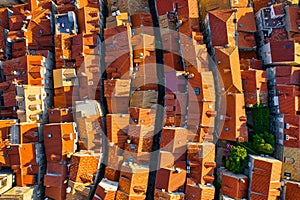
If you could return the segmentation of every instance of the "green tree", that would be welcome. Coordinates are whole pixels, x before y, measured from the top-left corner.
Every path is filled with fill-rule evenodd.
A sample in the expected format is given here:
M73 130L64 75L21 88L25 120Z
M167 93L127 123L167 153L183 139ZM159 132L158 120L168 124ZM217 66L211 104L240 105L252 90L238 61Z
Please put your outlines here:
M248 155L247 152L245 148L240 146L234 146L229 152L229 156L227 160L226 159L225 168L234 173L241 173L246 166L247 165L247 161L246 159Z
M265 134L257 134L253 136L253 147L256 151L260 153L271 154L274 152L274 149L272 145L274 145L275 140L273 135L268 133L263 133Z
M254 133L257 134L265 132L269 132L270 130L270 122L269 120L270 116L270 112L268 107L263 107L263 105L261 104L254 106L252 110L253 121L253 125Z

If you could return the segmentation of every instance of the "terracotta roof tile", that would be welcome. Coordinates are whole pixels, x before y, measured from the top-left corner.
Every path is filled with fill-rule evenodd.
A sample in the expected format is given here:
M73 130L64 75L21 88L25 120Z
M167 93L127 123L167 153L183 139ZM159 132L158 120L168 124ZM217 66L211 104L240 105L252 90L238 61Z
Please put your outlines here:
M245 97L246 105L254 105L260 102L263 103L267 103L268 90L267 89L267 83L266 72L262 70L244 70L246 71L242 71L242 76L244 93Z
M300 183L298 182L290 181L286 181L285 192L285 199L288 200L297 199L300 195Z
M9 31L7 36L10 41L18 40L20 39L24 39L24 32L22 31Z
M221 75L224 85L226 91L235 92L242 92L242 85L240 67L239 57L238 53L238 49L233 47L225 48L217 47L219 48L215 48L216 52L216 57L218 65L219 71Z
M276 78L277 84L298 85L300 85L300 70L298 67L288 66L277 66L276 69Z
M213 46L224 46L227 44L235 46L235 42L234 35L236 31L234 20L235 16L233 8L228 10L218 10L209 12L209 21L211 30ZM256 26L253 10L252 8L238 8L236 16L237 18L237 30L239 33L239 41L238 43L240 48L246 48L250 49L256 46L256 42L254 36L248 33L253 33L253 34L257 31Z
M231 3L231 7L234 8L239 8L243 7L243 8L248 6L248 0L231 0L230 3Z
M205 199L206 200L212 200L214 199L215 189L213 185L207 185L199 184L198 185L197 180L191 178L187 178L186 189L186 199L191 200Z
M296 43L293 41L276 41L274 42L270 42L270 46L272 59L272 62L295 62L295 53ZM286 53L281 53L284 52Z
M257 47L256 42L255 36L254 33L244 32L239 32L238 39L238 47L241 49L247 49L255 51L256 47Z
M278 92L279 104L281 113L292 114L297 114L298 111L300 111L300 104L299 100L300 94L300 89L298 86L292 85L285 85L277 84L276 89L277 87Z
M273 30L272 28L271 38L267 38L266 40L267 42L272 41L279 41L288 40L288 36L286 31L285 28L274 28Z
M52 0L42 0L44 1L40 1L38 5L38 7L49 10L53 11L52 10L54 6L54 4Z
M262 84L266 84L267 82L266 72L262 70L246 70L241 72L243 81L247 81L246 83L242 83L245 85L243 87L245 91L251 91L253 92L260 88L261 88Z
M297 41L295 42L300 42L300 33L298 32L288 32L288 39L293 40Z
M244 95L243 93L238 93L240 94L227 94L226 97L226 114L221 117L224 121L224 125L220 136L219 139L231 141L248 141L248 130L246 124L247 119L246 118L246 114L244 104L245 106Z
M282 166L282 162L273 158L269 158L257 156L250 155L251 164L250 169L252 171L250 177L250 185L249 190L250 188L249 195L250 197L255 198L254 196L255 194L259 196L274 196L275 199L275 197L280 195L280 191L281 185L280 179Z
M272 2L272 0L253 0L253 3L254 11L257 12L262 8L270 6L270 5Z
M285 128L284 131L284 146L287 147L296 148L300 148L300 129L299 131L300 123L300 117L299 115L295 115L285 114L284 117Z
M235 30L233 22L234 17L232 8L231 10L217 10L209 12L209 22L212 36L212 40L213 46L217 46L234 45L235 41L233 37Z
M255 51L240 51L239 54L240 60L245 59L252 59L252 62L250 63L255 64L259 64L254 62L259 62L261 61L257 60L257 55Z
M286 14L286 27L287 31L298 32L300 32L299 25L300 27L300 9L298 7L288 6L286 8L285 6Z
M225 10L218 10L210 11L209 14L215 16L215 17L223 22L227 22L231 17L234 12L234 10L232 9L229 9Z
M12 44L12 49L13 49L12 53L12 57L15 58L21 57L26 55L27 51L26 44L26 40L24 39L16 42L14 42Z
M242 174L234 174L230 172L224 172L222 175L222 194L230 197L236 199L240 199L245 198L247 197L248 183L248 177Z
M89 7L85 7L81 9L80 9L77 14L78 20L79 29L80 33L99 33L100 27L99 29L100 24L99 17L99 9L97 8Z
M58 5L57 8L58 13L61 14L68 13L70 11L75 11L76 8L74 4L68 3L69 4Z
M23 15L14 15L10 17L9 20L9 30L12 31L16 31L21 29L24 23L22 22L27 18Z
M173 5L173 0L157 0L156 4L157 4L158 15L164 15L168 12L170 12L174 10Z
M253 33L257 31L255 19L254 15L253 8L238 8L237 11L238 27L238 31L253 32Z
M31 11L35 10L38 6L38 1L36 0L28 0L28 7L29 11Z
M6 48L6 41L7 37L6 39L7 34L7 30L3 28L0 26L0 61L3 57L4 55L5 57L6 52L5 54Z
M270 7L271 9L272 10L273 10L275 16L278 16L285 15L284 6L281 2L280 4L274 4Z
M20 15L25 14L25 11L28 10L29 10L29 4L27 3L25 4L18 4L13 6L12 10L15 16L16 15Z
M0 26L1 26L6 29L9 29L9 18L11 14L12 16L12 11L10 9L6 8L0 8Z
M53 43L52 42L52 35L51 22L49 18L50 16L50 11L48 10L42 10L38 9L32 12L32 16L27 27L27 30L26 35L28 39L28 43L30 47L30 49L34 49L38 50L39 49L43 49L52 50Z
M87 6L90 7L95 7L99 8L99 1L97 0L76 0L76 4L78 9L80 9Z
M215 158L215 146L214 144L209 142L200 143L196 142L198 143L188 143L187 149L188 147L187 153L188 159L190 162L190 177L193 178L199 182L199 183L204 184L212 183L214 179L213 174L214 168L216 167Z
M243 59L240 59L241 70L245 70L256 69L261 70L262 68L262 62L260 60L245 58L241 58ZM256 62L260 64L259 65L257 64L256 63Z

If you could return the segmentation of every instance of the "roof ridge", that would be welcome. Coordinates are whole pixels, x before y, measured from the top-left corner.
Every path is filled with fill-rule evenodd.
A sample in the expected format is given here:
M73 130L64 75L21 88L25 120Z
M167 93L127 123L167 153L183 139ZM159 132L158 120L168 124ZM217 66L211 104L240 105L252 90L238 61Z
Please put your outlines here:
M234 9L225 9L223 10L215 10L210 12L208 12L212 15L221 20L225 22L227 22L234 12Z

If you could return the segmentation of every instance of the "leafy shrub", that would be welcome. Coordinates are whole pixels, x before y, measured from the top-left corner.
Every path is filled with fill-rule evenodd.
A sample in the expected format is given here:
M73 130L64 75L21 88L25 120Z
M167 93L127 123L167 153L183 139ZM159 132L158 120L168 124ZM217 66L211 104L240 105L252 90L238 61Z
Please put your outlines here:
M247 164L247 160L246 159L248 155L246 149L243 147L239 146L227 145L227 149L225 152L225 154L227 150L229 154L226 160L226 164L225 167L230 171L237 174L242 172L244 168L245 168Z
M264 134L257 134L253 136L253 147L257 152L262 153L268 154L272 154L274 151L273 144L274 146L275 140L274 135L273 135L269 133L265 132Z

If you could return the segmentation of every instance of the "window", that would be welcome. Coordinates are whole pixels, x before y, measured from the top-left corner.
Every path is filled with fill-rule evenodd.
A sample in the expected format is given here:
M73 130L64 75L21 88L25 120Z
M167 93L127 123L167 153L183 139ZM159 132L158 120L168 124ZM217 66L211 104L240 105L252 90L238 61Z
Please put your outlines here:
M289 135L285 135L285 140L289 141L287 140L289 140Z
M292 49L292 45L287 45L283 48L288 49Z
M195 95L200 95L200 88L194 88L194 91Z
M130 145L130 150L135 150L135 146L134 145Z
M34 131L34 136L37 137L39 136L39 133L36 131Z

